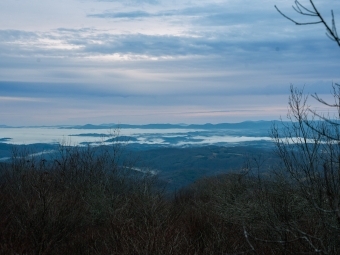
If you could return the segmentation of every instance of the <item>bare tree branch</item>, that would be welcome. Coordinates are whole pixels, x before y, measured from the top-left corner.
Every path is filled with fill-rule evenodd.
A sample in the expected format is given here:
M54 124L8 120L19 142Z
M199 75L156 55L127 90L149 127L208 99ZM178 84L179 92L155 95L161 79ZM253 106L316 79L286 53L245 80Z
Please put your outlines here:
M295 24L296 25L308 25L323 24L326 29L326 34L329 38L337 43L340 48L340 39L338 35L336 26L335 21L334 14L333 10L331 10L332 20L330 25L326 22L324 18L319 11L312 0L309 1L312 7L311 9L310 9L306 7L297 0L295 0L295 7L293 4L292 8L299 14L303 16L307 16L314 17L318 19L317 21L303 22L296 21L285 14L275 5L276 10L285 18L289 20Z

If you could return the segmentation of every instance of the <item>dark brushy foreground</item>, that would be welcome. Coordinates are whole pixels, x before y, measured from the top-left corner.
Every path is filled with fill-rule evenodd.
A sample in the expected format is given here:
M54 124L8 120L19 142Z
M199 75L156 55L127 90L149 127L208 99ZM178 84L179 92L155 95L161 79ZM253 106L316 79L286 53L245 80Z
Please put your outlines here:
M308 198L294 183L279 174L263 178L249 171L206 178L172 194L167 194L157 180L149 175L131 171L131 162L119 162L120 149L115 147L110 151L106 147L84 148L61 146L57 158L48 160L31 156L27 153L14 153L11 163L3 164L0 182L0 254L176 254L339 254L340 248L339 235L334 217L321 217L319 211L309 203Z

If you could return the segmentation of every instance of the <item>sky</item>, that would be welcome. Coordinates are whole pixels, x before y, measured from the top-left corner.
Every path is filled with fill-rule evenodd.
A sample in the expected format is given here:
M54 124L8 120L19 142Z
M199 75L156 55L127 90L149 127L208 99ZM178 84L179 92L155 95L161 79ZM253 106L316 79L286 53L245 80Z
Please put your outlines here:
M328 98L332 82L340 82L339 62L340 48L325 35L325 29L322 25L306 26L297 26L280 15L273 6L277 5L288 16L304 21L315 21L310 17L301 17L292 10L293 0L128 0L121 1L114 0L0 0L0 125L35 125L123 123L135 124L158 123L211 123L238 122L248 120L272 120L286 117L290 84L304 89L308 93L318 93ZM340 20L340 1L314 0L327 21L331 21L330 10L334 9L337 25ZM310 6L308 0L301 0L306 6Z

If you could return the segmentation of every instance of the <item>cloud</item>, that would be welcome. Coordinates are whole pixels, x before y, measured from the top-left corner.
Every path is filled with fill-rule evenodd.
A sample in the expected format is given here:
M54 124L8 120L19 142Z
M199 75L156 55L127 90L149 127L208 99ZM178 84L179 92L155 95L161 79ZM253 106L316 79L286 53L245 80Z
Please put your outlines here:
M153 15L147 12L141 11L134 11L130 12L117 12L113 13L109 12L97 14L90 14L86 15L89 17L98 18L122 18L129 19L144 18L149 17L156 16L158 15Z
M163 8L158 9L154 11L148 11L137 9L132 10L123 12L107 10L107 11L100 13L88 14L87 17L93 18L116 19L125 19L132 20L136 19L149 18L160 18L175 17L183 19L183 17L189 17L196 18L201 16L206 17L210 17L217 18L215 17L227 18L233 16L233 17L240 16L244 16L239 12L237 13L231 12L225 5L210 3L199 6L191 7L180 6L176 9L172 8L169 9ZM215 25L212 21L211 24Z
M262 0L256 3L252 0L236 1L203 0L199 1L110 1L87 0L72 2L67 11L69 16L76 15L70 24L63 19L54 17L52 22L47 22L38 15L27 15L23 10L31 11L27 4L21 6L8 24L0 23L0 82L1 108L21 120L26 115L32 115L37 111L41 116L40 121L44 122L44 112L53 111L58 121L74 118L75 122L88 116L102 120L113 116L122 120L144 121L143 116L153 116L157 120L169 118L185 123L185 117L193 121L207 119L222 120L223 117L246 118L245 111L254 117L255 113L266 112L271 106L276 109L286 109L287 96L290 84L304 86L307 92L329 93L331 82L340 80L338 65L340 52L335 44L326 37L322 26L295 26L278 14L272 5L271 0ZM290 15L291 5L282 0L277 0L279 5ZM275 104L278 97L282 98L280 106ZM49 0L39 10L44 12ZM185 113L197 113L195 118ZM25 20L31 20L27 27ZM323 7L326 14L330 11ZM251 113L249 109L258 109ZM12 116L6 115L8 121ZM50 10L45 10L50 16Z
M36 33L32 32L23 31L17 30L0 30L0 42L5 43L16 41L20 41L29 40L33 38L36 38Z
M23 31L0 31L2 40L0 44L0 73L3 80L25 79L29 81L35 77L36 81L43 76L49 77L50 81L79 83L89 79L91 75L96 73L103 77L93 77L93 79L100 79L101 83L110 71L116 78L138 77L132 73L144 72L145 76L154 77L157 70L162 73L166 70L173 70L170 74L176 82L184 82L188 79L181 76L182 70L175 67L186 68L188 75L193 75L191 80L195 80L197 74L212 73L212 75L207 75L206 82L221 79L230 80L221 76L211 77L215 75L212 69L220 72L224 69L233 71L240 81L245 78L236 74L241 71L245 74L250 69L259 73L269 72L268 77L273 76L276 72L291 78L287 83L294 82L295 76L305 77L306 81L310 78L321 80L328 76L332 79L337 79L336 64L340 54L334 47L333 42L324 37L313 38L283 38L279 37L265 38L257 38L257 40L247 40L248 37L230 37L221 32L217 32L212 35L203 33L199 36L150 35L142 34L112 34L105 31L90 28L74 29L61 28L45 33L27 33ZM27 71L35 69L29 76ZM139 82L132 78L131 82ZM11 70L17 70L11 75ZM193 72L194 68L200 72ZM14 74L20 72L20 76ZM129 69L133 71L126 72Z
M127 96L117 91L112 91L109 93L100 86L98 87L82 83L68 83L62 82L58 83L36 82L18 82L0 81L1 95L6 96L3 98L12 99L17 99L22 98L22 100L28 96L32 96L25 101L33 100L34 96L37 98L59 98L61 97L66 98L89 97L122 97Z
M40 102L43 101L39 98L22 97L12 97L0 96L0 101L8 103L6 102Z
M124 3L125 5L129 5L138 3L139 4L158 4L162 1L158 0L125 0ZM96 0L94 1L101 2L107 2L116 3L116 2L120 3L123 1L119 0Z
M152 12L147 11L135 10L127 12L118 12L106 11L102 13L90 14L86 16L93 18L106 18L119 19L123 18L126 19L130 19L151 18L160 17L165 18L163 17L180 16L178 17L185 16L190 16L205 15L210 13L221 12L221 6L218 6L210 4L210 5L198 7L191 7L175 9L159 10Z
M259 38L255 40L247 40L247 37L243 37L238 34L237 37L231 38L225 34L216 32L214 35L207 33L203 33L199 36L195 35L157 35L135 34L112 34L104 31L86 28L80 29L72 29L60 28L54 31L43 33L28 33L24 31L10 30L0 30L0 42L1 56L11 56L42 57L46 56L51 57L87 57L97 55L110 55L114 54L123 55L131 55L155 57L170 56L170 57L187 56L232 55L238 57L251 59L254 54L257 58L257 51L267 55L262 56L274 59L277 54L292 54L308 56L308 54L317 54L331 58L335 58L338 56L333 54L334 49L329 47L324 47L325 43L331 45L327 38L316 38L312 40L308 37L304 39L300 38ZM248 28L244 28L245 30L237 33L247 33Z

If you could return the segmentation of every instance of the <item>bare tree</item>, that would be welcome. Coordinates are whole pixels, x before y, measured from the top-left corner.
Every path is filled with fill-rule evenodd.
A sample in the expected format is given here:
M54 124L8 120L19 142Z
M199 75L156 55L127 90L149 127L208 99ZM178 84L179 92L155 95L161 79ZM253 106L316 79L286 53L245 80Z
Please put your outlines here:
M313 234L306 235L299 229L295 229L301 233L300 237L315 245L314 240L318 240L318 250L323 253L332 254L336 254L340 251L340 246L338 241L340 237L340 116L340 86L337 84L333 84L333 95L335 103L328 103L315 94L311 96L324 106L329 107L329 111L325 114L319 112L308 105L309 97L300 90L291 86L291 94L289 100L289 111L288 116L289 122L283 122L281 127L274 127L272 130L273 138L276 144L277 152L282 161L284 166L284 170L293 186L298 188L302 196L309 205L305 208L311 212L307 214L315 215L315 226L318 226L318 231Z
M306 232L301 226L300 219L296 218L284 226L299 239L303 241L317 253L328 254L338 254L340 250L339 240L340 236L340 84L334 83L332 93L332 102L323 99L318 94L306 95L303 91L291 86L289 102L288 122L282 122L280 126L273 127L272 135L277 148L277 152L283 163L283 175L288 178L289 186L300 191L294 192L294 196L299 196L305 201L304 210L307 216L313 219L313 231ZM292 18L284 13L275 5L276 10L285 18L297 25L311 25L322 24L326 29L326 35L340 47L340 40L337 30L333 10L331 10L331 22L327 22L313 0L309 0L309 4L304 4L299 1L295 0L293 8L298 14L310 20L300 21ZM321 105L321 108L312 108L309 103L311 98Z
M335 220L333 227L340 231L340 84L335 83L332 90L333 102L328 102L315 93L311 96L325 108L327 108L326 113L321 113L308 105L308 95L304 95L303 90L299 90L291 86L289 102L289 109L288 118L291 122L285 126L280 130L276 127L273 128L273 136L277 146L278 152L289 174L308 197L313 206L322 214L332 214ZM306 6L297 0L295 0L293 8L299 15L311 17L314 20L306 22L300 22L293 19L286 15L276 6L275 7L280 14L297 25L306 25L323 24L327 31L326 35L340 46L340 39L337 32L333 10L331 10L332 19L331 26L327 23L315 4L313 0L309 0L310 6Z
M333 10L331 10L331 13L332 19L331 23L328 23L320 12L317 6L315 5L313 0L309 0L311 6L307 6L301 3L297 0L294 1L293 9L299 14L303 16L306 16L311 18L311 20L306 22L301 22L291 18L285 14L275 5L276 10L284 17L292 22L297 25L308 25L323 24L326 29L326 34L329 38L337 43L340 48L340 39L338 35Z

